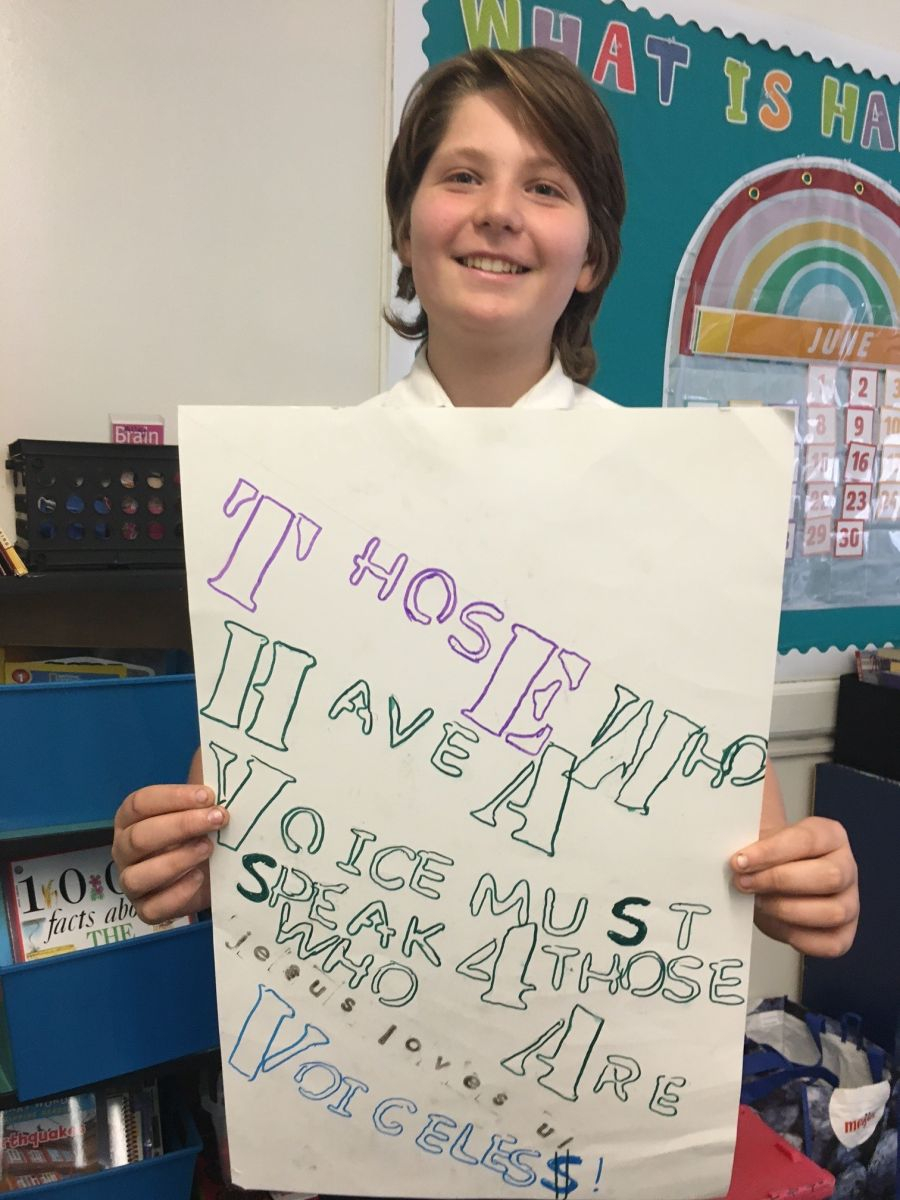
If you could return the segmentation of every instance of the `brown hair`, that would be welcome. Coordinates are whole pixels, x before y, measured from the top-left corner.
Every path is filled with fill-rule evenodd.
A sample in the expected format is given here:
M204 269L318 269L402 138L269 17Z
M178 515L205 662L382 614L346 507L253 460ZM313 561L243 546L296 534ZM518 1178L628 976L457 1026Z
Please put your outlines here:
M511 97L524 130L544 144L575 181L586 206L589 222L588 260L596 269L596 282L590 292L574 292L554 329L552 340L566 373L577 382L588 383L596 368L596 358L590 338L590 327L621 256L620 229L625 213L625 186L616 132L606 108L576 67L559 52L538 48L507 51L480 48L438 64L421 77L406 102L386 173L386 197L394 251L408 235L412 200L430 160L443 137L455 104L466 95L499 89ZM412 340L428 336L428 317L423 310L409 322L387 309L384 317L397 333ZM399 273L396 296L408 302L417 296L411 268L404 266Z

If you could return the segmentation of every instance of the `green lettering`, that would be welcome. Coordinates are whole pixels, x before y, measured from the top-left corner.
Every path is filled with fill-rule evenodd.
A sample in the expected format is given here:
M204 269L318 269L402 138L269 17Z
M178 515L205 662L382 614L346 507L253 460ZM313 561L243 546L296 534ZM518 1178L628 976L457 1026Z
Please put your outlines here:
M470 48L493 46L503 50L517 50L521 48L521 0L460 0L467 40Z

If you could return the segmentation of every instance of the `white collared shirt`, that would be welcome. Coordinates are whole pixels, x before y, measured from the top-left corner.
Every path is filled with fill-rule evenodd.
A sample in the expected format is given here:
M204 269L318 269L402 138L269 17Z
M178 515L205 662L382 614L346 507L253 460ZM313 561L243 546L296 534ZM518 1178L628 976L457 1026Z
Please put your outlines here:
M586 407L614 407L613 402L584 386L573 382L564 372L558 354L554 353L553 360L547 374L511 406L520 409L543 410L562 410ZM419 351L407 376L387 391L372 398L364 403L378 407L404 407L453 408L453 404L431 370L423 347Z

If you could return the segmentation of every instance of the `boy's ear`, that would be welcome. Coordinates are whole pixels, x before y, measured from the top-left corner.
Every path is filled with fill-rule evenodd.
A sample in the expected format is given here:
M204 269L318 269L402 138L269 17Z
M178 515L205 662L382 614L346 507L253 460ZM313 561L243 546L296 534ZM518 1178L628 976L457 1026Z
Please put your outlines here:
M587 293L593 290L599 280L600 274L599 264L586 260L583 266L576 281L574 290L583 293Z
M609 265L609 255L605 244L600 241L593 254L586 259L576 282L575 290L582 293L587 293L593 290L607 274Z
M398 232L396 239L396 250L397 256L403 267L411 267L411 257L409 229L408 224Z

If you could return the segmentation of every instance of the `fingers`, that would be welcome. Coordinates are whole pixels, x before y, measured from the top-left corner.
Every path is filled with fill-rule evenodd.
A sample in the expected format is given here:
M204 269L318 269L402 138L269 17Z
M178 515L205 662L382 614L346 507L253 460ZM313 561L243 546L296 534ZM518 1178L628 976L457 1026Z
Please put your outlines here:
M781 895L757 897L756 913L771 917L787 925L801 929L836 930L855 923L859 912L859 908L854 888L837 896L802 898Z
M735 878L735 884L739 890L756 894L780 893L811 896L825 896L837 894L852 886L856 881L855 863L848 847L823 857L789 862L785 864L761 869L753 873L738 874Z
M852 944L858 922L859 908L856 865L844 828L837 822L815 816L780 829L734 855L731 861L736 888L756 896L755 917L757 926L770 936L786 943L805 954L832 957L845 953Z
M849 950L854 940L856 929L856 922L836 929L827 929L823 930L800 927L758 911L756 915L756 923L759 929L769 937L789 945L799 952L810 956L831 958L841 956Z
M123 804L117 816L113 846L113 855L120 872L135 863L177 846L204 837L226 825L228 821L227 808L211 807L211 798L198 807L195 800L192 808L183 810L164 808L166 797L176 792L182 792L181 788L148 788L132 794ZM146 798L145 793L163 793ZM144 816L132 816L143 810Z
M154 923L195 912L210 905L209 857L214 845L211 835L228 824L229 815L226 809L215 805L209 788L193 785L163 785L140 789L127 797L116 814L112 854L119 871L121 886L143 921Z
M147 818L182 811L187 812L212 805L214 799L210 790L203 786L185 785L164 785L145 787L131 793L121 804L116 814L115 825L116 830L123 829Z
M120 873L120 881L129 898L135 903L151 893L166 889L196 868L206 864L213 849L210 837L195 839L167 852L156 855L125 867Z
M131 897L139 917L149 924L155 924L181 916L192 914L210 906L209 864L207 860L165 887L141 897Z
M757 871L803 860L819 858L849 847L845 830L838 822L821 817L810 817L791 825L787 826L747 847L733 856L730 864L737 874Z

